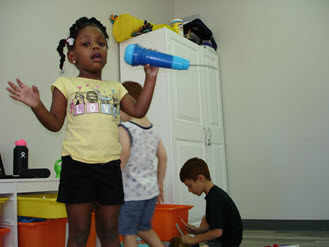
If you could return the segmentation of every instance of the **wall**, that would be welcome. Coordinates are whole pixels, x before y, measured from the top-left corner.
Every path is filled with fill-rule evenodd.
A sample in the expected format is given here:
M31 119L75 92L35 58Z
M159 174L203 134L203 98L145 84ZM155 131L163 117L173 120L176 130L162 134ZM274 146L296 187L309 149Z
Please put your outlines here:
M6 88L8 80L14 81L18 77L25 83L29 85L35 84L39 89L42 101L48 109L51 103L51 96L50 87L59 75L59 56L56 50L59 40L68 36L70 27L76 20L82 16L90 17L94 16L98 19L107 27L110 38L110 47L108 55L108 64L103 73L103 78L119 81L119 63L118 46L112 35L112 25L108 19L111 14L117 14L128 13L142 19L158 24L170 24L170 16L172 16L172 1L166 1L156 0L152 1L142 0L137 1L129 0L116 1L112 0L97 0L93 1L79 0L60 0L56 1L44 0L33 0L29 1L19 0L0 0L0 26L2 33L0 37L0 52L1 56L0 65L1 70L0 77L0 110L1 114L0 143L0 151L7 173L12 175L13 150L15 141L21 138L26 139L29 150L29 168L49 168L52 172L51 176L55 176L53 169L55 161L60 158L61 144L64 134L64 127L60 133L52 133L46 130L38 121L30 109L26 106L9 98ZM66 62L64 66L66 71L63 76L77 76L77 70L71 65Z
M329 219L329 199L327 190L329 186L328 174L329 146L329 96L329 69L329 28L329 1L323 0L316 1L306 0L273 1L269 0L237 0L233 1L219 0L211 0L204 2L193 0L175 1L174 13L177 18L199 14L213 32L218 45L218 53L220 57L228 176L229 192L237 204L244 219Z
M233 1L211 0L204 2L193 0L165 1L127 0L123 1L105 0L88 1L2 0L0 4L1 47L0 74L1 81L0 88L0 150L7 172L12 174L12 152L15 140L22 138L27 140L30 151L30 168L48 167L51 171L54 163L60 157L61 143L64 133L50 133L41 126L29 108L9 98L6 90L7 82L18 77L28 84L38 85L44 103L48 108L51 103L50 86L58 76L59 57L56 49L59 39L67 37L69 28L76 19L83 15L96 17L107 26L111 35L111 25L106 18L111 14L129 13L155 23L169 23L173 16L178 17L200 14L215 36L220 57L229 188L229 192L238 205L244 219L329 219L327 188L329 184L327 179L329 154L329 109L328 84L329 72L329 37L328 20L329 1L323 0L277 0L237 0ZM104 78L119 80L118 53L117 45L110 35L109 63L103 74ZM66 64L65 76L76 75L77 71L71 66Z

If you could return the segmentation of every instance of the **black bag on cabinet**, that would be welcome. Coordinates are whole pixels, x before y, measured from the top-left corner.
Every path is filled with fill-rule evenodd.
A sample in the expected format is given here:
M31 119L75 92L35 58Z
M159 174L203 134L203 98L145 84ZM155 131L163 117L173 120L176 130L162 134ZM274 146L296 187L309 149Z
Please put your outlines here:
M217 45L213 37L213 34L211 30L203 23L201 19L197 18L183 25L184 35L185 36L189 39L196 43L201 44L208 45L212 47L216 50L217 50ZM198 37L193 37L193 34Z

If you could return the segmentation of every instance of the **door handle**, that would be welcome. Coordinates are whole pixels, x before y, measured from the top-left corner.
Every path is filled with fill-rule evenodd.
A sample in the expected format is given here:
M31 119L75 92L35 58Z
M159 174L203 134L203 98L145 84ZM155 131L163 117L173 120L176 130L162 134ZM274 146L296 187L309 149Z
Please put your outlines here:
M211 132L210 128L207 128L207 137L208 135L207 144L208 145L210 146L211 144ZM209 136L208 134L209 131Z
M205 137L204 140L206 145L209 146L211 145L211 130L208 128L204 128Z
M205 135L204 140L205 144L208 145L208 132L206 128L203 128L204 132L204 137Z

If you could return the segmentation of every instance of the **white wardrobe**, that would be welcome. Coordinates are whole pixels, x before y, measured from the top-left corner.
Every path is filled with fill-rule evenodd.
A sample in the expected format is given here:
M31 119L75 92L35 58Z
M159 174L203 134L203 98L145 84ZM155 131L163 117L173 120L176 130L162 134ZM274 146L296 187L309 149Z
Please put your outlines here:
M144 71L142 66L133 67L125 63L124 56L126 46L130 44L138 44L146 48L155 49L161 52L183 57L189 60L191 64L202 64L211 66L216 68L204 67L191 67L185 71L180 71L160 68L156 86L151 106L147 115L159 131L168 155L167 170L165 184L165 204L181 204L194 206L189 212L189 223L199 223L205 212L205 201L203 195L198 197L188 192L187 187L179 180L179 170L188 158L197 157L204 159L208 164L213 182L220 187L227 191L227 180L223 126L219 69L219 62L217 54L212 48L200 46L175 33L168 29L163 28L130 39L120 43L120 76L121 82L129 80L136 81L143 84L145 77Z

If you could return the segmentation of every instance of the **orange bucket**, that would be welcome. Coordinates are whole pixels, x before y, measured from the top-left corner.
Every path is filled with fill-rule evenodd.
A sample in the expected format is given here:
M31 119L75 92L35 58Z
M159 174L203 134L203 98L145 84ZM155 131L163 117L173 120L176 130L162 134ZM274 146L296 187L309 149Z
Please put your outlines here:
M28 223L18 222L18 237L19 247L31 247L29 246L38 247L65 247L66 245L65 239L67 218L62 219L46 220L47 221ZM96 213L92 212L91 222L91 226L89 236L86 247L96 247L96 239L95 218L95 214ZM2 230L0 229L0 235ZM0 246L1 247L1 241Z
M33 246L34 247L65 247L65 240L66 226L67 218L62 219L48 220L41 222L36 222L28 223L18 222L18 241L19 247L29 247Z
M181 217L185 223L188 223L188 210L194 206L186 205L160 204L157 204L155 210L152 221L152 228L157 234L162 241L170 241L172 237L177 236L181 236L181 235L176 227L176 222L184 234L187 234L186 229L183 223L180 219Z

